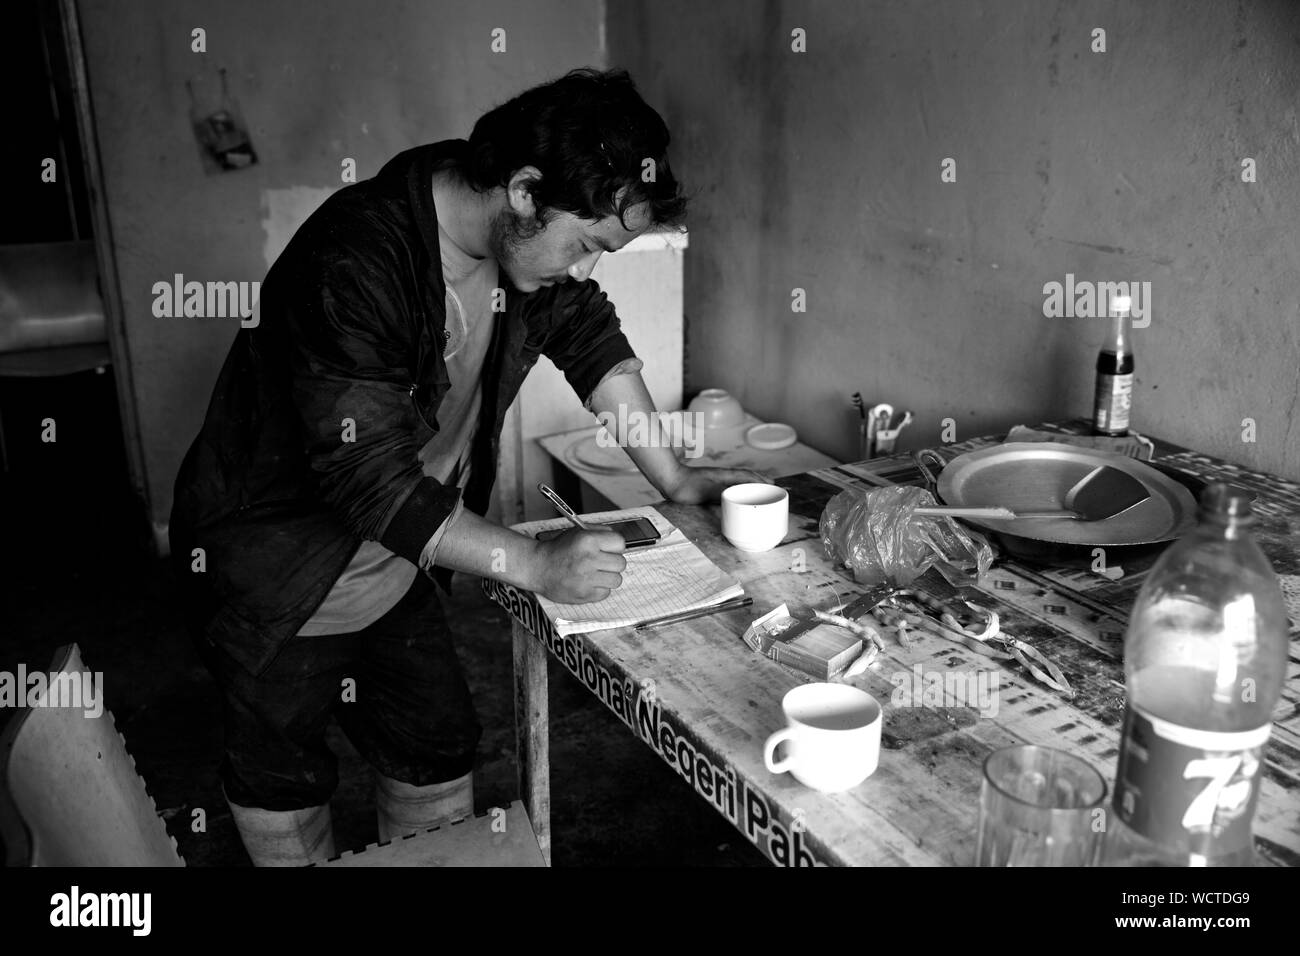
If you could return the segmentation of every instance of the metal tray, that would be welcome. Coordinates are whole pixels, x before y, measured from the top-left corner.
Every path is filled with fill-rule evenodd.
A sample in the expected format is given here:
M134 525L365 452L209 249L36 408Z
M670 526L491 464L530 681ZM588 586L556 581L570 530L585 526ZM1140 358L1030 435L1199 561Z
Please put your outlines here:
M1060 518L990 519L963 519L1000 534L1059 544L1117 547L1173 541L1191 529L1196 523L1197 503L1186 487L1144 463L1122 455L1058 443L1030 442L1004 444L961 455L946 465L938 479L939 496L946 504L962 506L1005 506L1013 509L1033 510L1059 508L1068 489L1098 465L1109 465L1137 477L1151 493L1151 497L1121 514L1103 521L1089 522Z

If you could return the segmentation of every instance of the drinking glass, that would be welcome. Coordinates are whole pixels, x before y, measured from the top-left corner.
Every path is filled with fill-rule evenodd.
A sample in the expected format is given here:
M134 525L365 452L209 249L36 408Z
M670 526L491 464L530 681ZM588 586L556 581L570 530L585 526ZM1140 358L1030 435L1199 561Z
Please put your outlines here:
M1089 763L1061 750L1035 745L1016 745L992 752L984 764L976 858L978 866L1090 866L1096 864L1104 833L1106 782Z

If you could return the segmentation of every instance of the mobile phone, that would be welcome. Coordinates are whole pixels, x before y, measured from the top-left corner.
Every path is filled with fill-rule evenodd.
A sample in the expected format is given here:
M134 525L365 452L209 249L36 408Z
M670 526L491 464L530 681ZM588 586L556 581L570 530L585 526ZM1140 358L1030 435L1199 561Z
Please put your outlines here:
M592 527L617 532L623 536L626 546L632 548L650 545L659 539L660 535L653 523L647 517L638 518L603 524L596 524ZM552 540L570 529L565 527L539 532L535 539L541 541Z
M657 541L660 535L654 525L648 518L640 517L633 519L615 522L602 526L622 535L628 548L650 545Z

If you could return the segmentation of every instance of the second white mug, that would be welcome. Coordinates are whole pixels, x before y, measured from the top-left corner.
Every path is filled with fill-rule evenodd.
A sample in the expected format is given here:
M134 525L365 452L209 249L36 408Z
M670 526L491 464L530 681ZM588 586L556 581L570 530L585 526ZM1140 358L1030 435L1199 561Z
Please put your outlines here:
M725 488L721 497L723 536L735 547L743 551L760 552L772 549L784 538L788 530L789 495L786 490L775 485L759 483L744 483Z

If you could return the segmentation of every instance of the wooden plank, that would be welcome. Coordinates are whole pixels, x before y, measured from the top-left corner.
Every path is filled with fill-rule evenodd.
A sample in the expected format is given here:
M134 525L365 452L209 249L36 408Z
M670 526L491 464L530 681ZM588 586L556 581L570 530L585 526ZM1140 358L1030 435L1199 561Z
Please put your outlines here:
M450 867L466 866L483 867L542 867L547 865L522 805L517 800L507 808L493 808L485 813L380 844L372 844L357 852L348 851L336 858L317 865L327 867L383 867L387 866Z
M512 622L512 635L515 691L516 754L519 791L547 866L551 860L549 750L549 716L547 662L545 651L534 641L531 634L519 622Z

